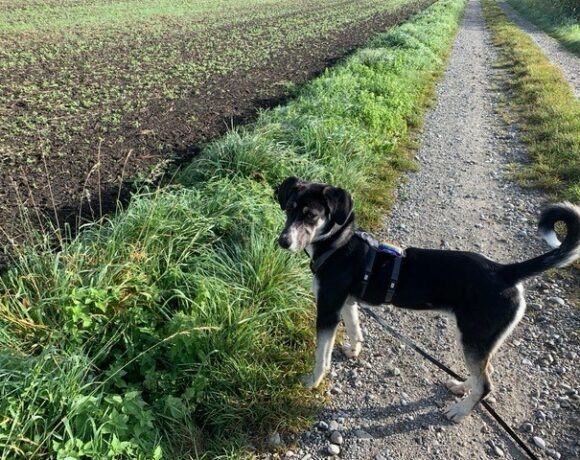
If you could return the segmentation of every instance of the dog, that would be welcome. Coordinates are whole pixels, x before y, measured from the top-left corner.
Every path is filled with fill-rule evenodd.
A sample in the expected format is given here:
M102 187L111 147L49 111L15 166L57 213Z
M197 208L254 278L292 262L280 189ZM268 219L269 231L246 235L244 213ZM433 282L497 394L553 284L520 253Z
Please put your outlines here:
M539 233L553 249L545 254L523 262L503 265L474 252L425 249L409 247L401 254L381 251L372 238L356 230L352 198L344 189L324 184L305 181L289 176L276 190L275 194L281 208L286 214L286 222L278 240L280 247L294 252L305 250L311 259L311 269L314 275L313 286L317 309L315 366L313 372L303 379L308 388L316 388L329 370L337 327L342 316L350 344L342 349L348 358L356 358L361 352L363 339L358 316L358 303L377 305L388 303L403 309L445 311L455 316L469 377L463 382L451 380L446 385L454 394L465 397L446 411L446 417L457 423L470 413L477 404L491 392L491 358L523 316L526 308L521 281L554 267L564 267L574 262L580 256L580 208L569 203L554 204L542 212L539 223ZM561 244L553 228L559 220L567 225L567 235Z

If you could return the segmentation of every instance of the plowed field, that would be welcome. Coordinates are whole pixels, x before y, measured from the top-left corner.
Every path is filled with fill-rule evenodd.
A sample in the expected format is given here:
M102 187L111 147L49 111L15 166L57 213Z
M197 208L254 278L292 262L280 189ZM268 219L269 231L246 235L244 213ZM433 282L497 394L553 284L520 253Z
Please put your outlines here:
M192 156L203 142L254 115L258 108L271 105L289 94L294 85L302 83L386 27L402 21L433 2L429 0L242 0L180 1L160 0L90 1L57 0L1 0L0 15L0 242L10 237L21 241L28 230L22 222L23 209L33 223L44 219L76 221L81 209L90 216L109 210L118 199L120 183L157 174L170 159Z

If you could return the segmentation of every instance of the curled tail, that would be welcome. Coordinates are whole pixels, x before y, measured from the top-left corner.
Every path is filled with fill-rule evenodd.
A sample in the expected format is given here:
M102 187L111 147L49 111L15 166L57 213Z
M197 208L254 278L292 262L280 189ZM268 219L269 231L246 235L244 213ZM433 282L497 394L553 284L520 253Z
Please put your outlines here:
M554 249L538 257L522 262L502 266L499 273L506 281L513 283L555 267L563 267L571 264L580 257L580 207L566 202L552 205L543 210L538 226L540 236ZM565 239L560 243L554 229L554 225L560 221L566 223L567 233Z

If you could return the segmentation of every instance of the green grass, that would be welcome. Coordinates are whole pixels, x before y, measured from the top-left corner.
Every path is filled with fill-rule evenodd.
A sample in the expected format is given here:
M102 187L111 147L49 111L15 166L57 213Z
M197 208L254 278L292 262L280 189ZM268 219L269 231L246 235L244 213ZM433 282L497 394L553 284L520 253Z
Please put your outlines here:
M580 57L580 5L577 0L507 0L519 13L543 29L558 40L571 51Z
M380 35L366 47L300 90L288 105L264 112L253 125L231 132L210 146L166 188L140 192L126 209L108 221L89 226L56 254L47 243L28 246L16 254L13 266L0 280L0 458L210 458L244 456L250 443L259 446L270 430L288 431L297 426L317 407L316 393L302 389L296 377L311 366L312 314L307 260L276 248L276 240L284 218L273 198L273 187L289 174L336 183L352 191L363 223L372 224L389 201L400 171L411 165L406 154L411 130L419 125L437 75L443 70L465 0L440 0L408 23Z
M493 0L484 0L483 4L485 17L491 27L494 43L500 48L501 54L500 64L509 70L510 76L508 84L512 92L511 106L516 116L524 141L533 161L529 167L525 167L518 175L524 183L540 186L550 192L557 198L570 200L576 202L580 202L580 101L576 99L570 86L561 73L547 58L529 36L508 20L501 10Z

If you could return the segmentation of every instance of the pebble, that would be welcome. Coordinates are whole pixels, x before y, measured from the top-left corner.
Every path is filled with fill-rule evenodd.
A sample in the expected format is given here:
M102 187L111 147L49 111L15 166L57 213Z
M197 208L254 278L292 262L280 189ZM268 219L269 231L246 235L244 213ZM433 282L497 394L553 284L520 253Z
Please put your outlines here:
M354 431L354 434L357 438L362 439L371 439L373 438L372 435L365 431L360 429L358 429Z
M339 455L340 453L340 447L337 445L333 444L329 444L327 448L327 450L328 454L333 455Z
M329 428L329 426L327 422L323 421L319 421L317 424L317 426L320 430L325 431L327 431Z
M332 444L341 445L342 445L344 441L343 438L342 434L338 431L333 431L330 437L330 441Z
M521 424L521 430L527 433L533 433L534 429L534 427L532 423L528 422Z
M564 306L565 304L565 300L560 297L550 297L548 300L561 306Z
M328 430L331 431L335 431L339 429L339 425L337 421L336 420L332 420L328 425Z
M494 446L493 451L496 456L500 457L504 457L505 454L504 453L502 449L497 446Z
M546 445L546 443L542 438L538 436L534 436L533 439L534 443L537 447L541 449L545 449Z

